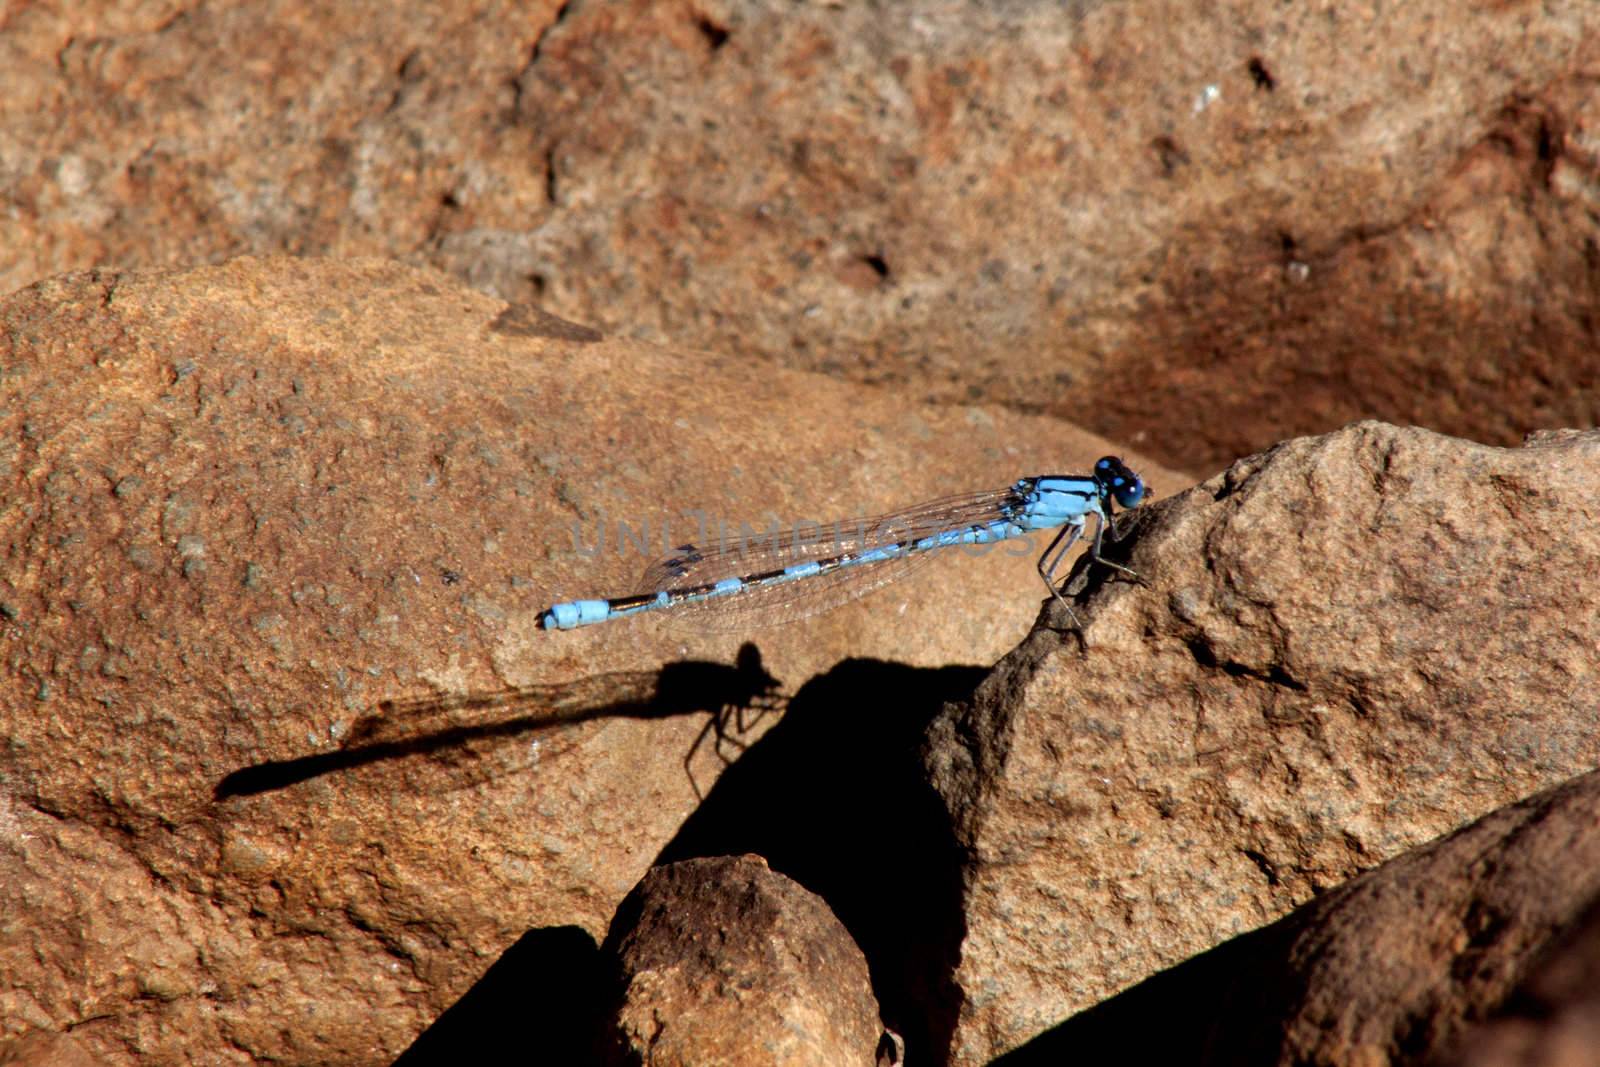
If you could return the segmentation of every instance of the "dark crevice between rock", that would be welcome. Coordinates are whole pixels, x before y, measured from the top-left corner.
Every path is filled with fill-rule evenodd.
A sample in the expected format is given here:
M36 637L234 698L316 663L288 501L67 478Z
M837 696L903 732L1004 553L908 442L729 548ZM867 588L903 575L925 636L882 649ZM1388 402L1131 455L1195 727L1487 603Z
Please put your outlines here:
M1194 637L1187 642L1187 646L1195 661L1204 668L1221 671L1229 676L1249 679L1298 692L1307 692L1307 686L1290 675L1281 665L1275 664L1264 671L1238 662L1218 659L1213 648L1201 637Z
M1269 885L1275 887L1280 886L1280 879L1275 865L1261 852L1251 849L1244 849L1241 853L1256 866L1267 880Z
M706 15L700 15L695 20L695 26L707 41L710 51L714 53L722 48L729 38L730 32L728 28L719 24Z
M507 118L507 122L515 122L517 117L522 115L529 89L529 80L540 61L545 43L550 33L563 23L569 14L572 4L570 0L558 8L549 22L539 28L529 49L526 63L510 77L511 102Z
M1190 156L1177 140L1167 135L1159 135L1149 143L1160 165L1163 176L1170 178L1183 166L1190 162Z
M548 34L563 23L570 12L572 5L570 0L558 8L554 16L549 23L542 28L530 48L527 67L531 68L538 63L545 40Z
M1276 89L1276 79L1259 56L1254 56L1247 62L1247 70L1254 83L1256 88L1270 92Z
M1303 921L1298 913L1265 928L1234 939L1144 981L1068 1019L1024 1045L992 1061L991 1067L1052 1067L1064 1063L1158 1063L1263 1067L1280 1062L1281 1038L1277 1026L1303 994L1305 982L1289 962L1290 950Z
M569 723L608 717L660 718L711 711L707 729L684 756L686 769L693 752L713 729L720 739L724 719L736 708L763 709L779 684L764 668L757 646L746 643L733 663L687 660L667 664L658 671L615 672L559 683L451 697L391 702L380 715L361 719L351 728L351 749L245 768L226 777L214 790L218 798L260 792L354 766L427 760L473 746L480 757L560 721ZM591 936L578 926L559 926L527 931L394 1062L411 1067L436 1064L504 1062L507 1048L529 1048L536 1062L558 1064L598 1063L608 1012L614 1001L613 967ZM469 726L452 717L465 709L477 709ZM605 697L591 705L573 701L584 693ZM404 953L400 943L385 939L384 945L397 955ZM429 937L427 929L416 928L411 936ZM392 724L403 724L407 730L392 735ZM360 928L360 919L352 912L346 917Z
M397 111L404 100L407 89L424 77L427 71L418 51L412 50L405 55L397 66L395 74L396 86L383 110L383 114L389 115Z
M725 772L705 801L657 858L658 865L703 856L758 854L772 867L822 897L865 953L885 1025L905 1038L907 1063L939 1064L947 1057L961 1000L953 979L963 935L961 854L942 801L927 782L921 752L926 727L948 701L966 699L987 672L979 667L920 669L892 663L848 660L795 694L782 720Z
M961 999L953 977L965 931L962 906L962 857L942 801L928 783L922 753L927 726L947 702L967 699L988 671L979 667L922 669L875 661L849 661L803 687L790 701L782 719L728 768L699 808L656 859L658 865L699 857L753 853L824 900L865 954L885 1025L905 1038L907 1062L937 1065L947 1059ZM501 1048L535 1033L546 1063L593 1062L617 994L616 977L604 954L582 929L563 927L529 931L396 1062L412 1066L472 1059L471 1050ZM670 701L673 708L726 698L697 684L698 697ZM501 732L521 727L511 720Z

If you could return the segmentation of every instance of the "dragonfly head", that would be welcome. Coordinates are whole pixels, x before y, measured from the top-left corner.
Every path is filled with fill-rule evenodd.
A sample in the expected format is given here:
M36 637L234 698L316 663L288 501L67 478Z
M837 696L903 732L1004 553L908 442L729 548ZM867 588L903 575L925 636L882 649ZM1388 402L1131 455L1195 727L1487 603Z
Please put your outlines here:
M1117 457L1107 455L1096 462L1093 476L1103 491L1111 495L1118 505L1125 509L1136 507L1144 497L1145 486L1141 479Z

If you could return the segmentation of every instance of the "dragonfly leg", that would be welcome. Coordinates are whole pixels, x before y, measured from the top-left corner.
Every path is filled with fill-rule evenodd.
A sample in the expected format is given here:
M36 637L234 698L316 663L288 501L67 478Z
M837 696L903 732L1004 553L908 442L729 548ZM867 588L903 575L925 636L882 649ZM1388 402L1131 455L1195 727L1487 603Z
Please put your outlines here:
M1123 565L1103 558L1101 552L1103 540L1103 536L1107 526L1107 521L1098 511L1093 514L1097 524L1097 529L1090 548L1090 556L1093 561L1101 564L1125 575L1136 581L1143 583L1142 576L1132 569ZM1112 529L1113 540L1117 540L1115 529Z
M1081 622L1071 606L1061 594L1054 581L1054 574L1067 552L1082 534L1082 526L1069 524L1063 527L1047 547L1039 559L1037 565L1038 572L1050 593L1065 609L1076 627L1081 628Z

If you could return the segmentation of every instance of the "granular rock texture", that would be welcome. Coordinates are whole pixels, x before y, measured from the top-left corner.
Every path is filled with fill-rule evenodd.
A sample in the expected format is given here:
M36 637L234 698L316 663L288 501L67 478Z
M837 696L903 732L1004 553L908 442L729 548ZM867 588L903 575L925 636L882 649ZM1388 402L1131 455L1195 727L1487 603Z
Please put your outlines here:
M1375 423L1281 445L1176 498L1176 478L1132 456L1158 490L1106 543L1139 581L1098 566L1081 573L1080 635L1056 606L969 698L978 670L946 666L999 654L1022 634L1036 581L1031 552L936 563L916 582L808 624L766 634L704 634L638 622L558 635L536 629L539 609L571 593L625 591L638 567L637 516L768 499L777 514L868 512L1045 468L1084 470L1107 445L1047 420L949 408L909 411L890 394L631 342L392 263L274 260L179 273L71 275L15 294L0 309L0 553L4 911L15 917L0 942L8 1055L58 1047L104 1060L383 1062L523 945L597 934L655 856L735 841L820 895L867 957L885 1017L917 1055L982 1063L1172 964L1265 925L1378 864L1597 763L1595 576L1600 572L1597 436L1571 431L1507 450ZM753 773L724 788L711 721L729 728L792 693L788 719L747 753ZM1378 994L1360 1029L1311 1028L1373 1045L1396 1030ZM622 553L588 550L619 514L632 525ZM798 431L780 415L804 402L834 418ZM1566 1003L1556 977L1527 993ZM1543 935L1506 950L1521 962Z
M692 859L652 870L620 907L604 948L615 956L621 990L607 1062L672 1067L755 1064L827 1067L874 1064L882 1033L864 956L824 903L788 878L770 871L759 856Z
M1483 4L1428 0L1389 4L1056 0L868 5L674 0L230 5L149 0L126 4L12 5L0 31L0 292L92 264L131 268L217 261L241 253L384 255L442 268L481 291L631 335L904 388L910 397L985 401L1066 416L1198 472L1278 439L1374 415L1510 444L1527 428L1594 422L1600 231L1600 9L1589 0Z
M1071 1057L1243 1067L1278 1065L1549 1064L1594 1062L1595 912L1600 902L1600 773L1592 772L1491 815L1323 894L1278 922L1225 943L1074 1017L995 1062L1006 1067L1055 1064ZM1143 1025L1151 1017L1163 1020L1159 1029Z
M0 801L16 818L0 843L0 1039L40 1029L66 1032L100 1060L374 1062L390 1059L526 932L577 926L596 936L723 767L705 730L714 715L734 730L778 695L854 652L935 664L994 659L1024 634L1039 589L1030 554L1002 553L929 565L928 577L788 631L707 634L640 621L557 635L536 628L539 610L569 595L627 593L687 507L728 522L809 519L883 510L959 490L1002 485L1028 470L1085 470L1108 445L1054 421L965 408L909 409L895 396L797 373L761 373L706 354L663 350L475 293L439 274L389 263L274 259L182 272L73 274L13 294L0 309ZM504 690L520 686L514 706L417 707L415 701ZM803 401L830 417L797 430L787 416ZM1166 491L1181 483L1143 464Z
M1128 563L1142 582L1098 576L1081 637L1039 628L965 704L953 706L931 729L927 763L967 853L956 1063L981 1063L1111 994L1202 949L1266 923L1376 863L1600 763L1600 618L1591 610L1600 592L1600 433L1557 435L1505 450L1367 422L1324 437L1290 441L1146 512Z
M1591 897L1589 911L1535 955L1526 974L1489 1020L1462 1033L1444 1063L1475 1067L1512 1063L1533 1067L1580 1067L1600 1059L1600 894ZM1580 883L1584 873L1573 869L1584 854L1577 853L1564 861L1557 877ZM1596 800L1591 799L1583 812L1585 837L1594 834ZM1566 889L1560 880L1553 885L1542 884L1536 888L1540 895Z
M1528 430L1600 421L1600 4L1532 3L1017 0L846 5L737 0L541 0L253 5L137 0L0 8L0 913L0 1062L388 1062L430 1024L430 1047L462 1050L511 1016L551 1035L538 1051L559 1058L580 1047L585 985L508 1012L504 986L546 990L592 964L617 904L657 859L753 852L821 898L867 957L883 1017L918 1061L978 1063L1112 1005L1201 951L1232 952L1380 864L1599 763L1596 438L1573 433L1504 449L1376 422L1298 440L1374 416L1509 447ZM917 580L796 628L721 633L642 622L550 635L536 621L551 600L635 592L645 563L689 539L881 512L1046 471L1082 472L1103 452L1122 453L1155 491L1107 548L1142 580L1088 572L1075 636L1056 610L1026 636L1039 585L1028 544L928 567ZM1371 906L1372 946L1419 938L1403 990L1308 966L1328 1000L1260 1009L1261 1055L1519 1057L1559 1064L1587 1039L1585 879L1504 845L1501 855L1561 880L1545 919L1504 897L1524 940L1479 944L1502 927L1469 914L1466 956L1432 939L1495 886L1439 859L1437 912ZM1475 993L1438 976L1482 947L1487 976ZM1289 438L1175 501L1170 493L1244 455Z

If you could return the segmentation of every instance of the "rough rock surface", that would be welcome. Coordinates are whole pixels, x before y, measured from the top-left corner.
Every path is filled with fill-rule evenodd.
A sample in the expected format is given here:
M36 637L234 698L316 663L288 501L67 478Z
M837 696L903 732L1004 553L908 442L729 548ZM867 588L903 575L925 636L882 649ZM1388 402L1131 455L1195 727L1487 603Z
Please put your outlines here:
M622 989L607 1063L669 1066L758 1064L835 1067L874 1064L882 1033L864 956L826 904L785 876L771 872L759 856L694 859L653 869L620 906L604 948L614 956Z
M1600 892L1592 895L1588 912L1535 958L1531 971L1508 996L1491 1021L1466 1030L1443 1062L1468 1067L1494 1067L1501 1064L1517 1064L1523 1067L1582 1067L1600 1062ZM1578 871L1573 861L1562 862L1552 881L1534 888L1539 895L1566 891L1567 884L1578 883L1600 865L1600 858L1575 850L1573 859L1589 858L1589 871ZM1583 822L1575 833L1586 845L1593 836L1600 798L1591 796L1579 816Z
M1106 444L1049 420L950 408L919 411L876 391L623 340L469 291L441 275L385 263L267 259L177 273L72 275L13 294L0 309L0 795L22 829L0 836L0 1038L37 1028L66 1031L97 1057L374 1062L390 1058L526 931L578 925L596 936L698 799L684 759L705 789L722 768L709 743L694 746L711 713L749 693L737 656L741 639L789 689L852 652L941 664L995 658L1024 633L1039 589L1030 554L931 563L925 580L774 634L701 634L642 621L559 635L535 630L535 613L557 596L629 591L642 567L637 546L585 559L572 540L606 518L642 525L694 505L731 519L845 514L1005 482L1030 469L1085 469ZM505 687L531 686L521 718L381 715L378 746L343 747L381 702ZM792 413L808 404L829 420L796 428Z
M1360 872L1490 811L1600 764L1600 616L1600 433L1557 435L1512 450L1368 422L1323 437L1290 441L1146 512L1128 562L1145 584L1098 581L1082 637L1040 628L964 704L952 706L932 728L926 761L967 855L954 1061L979 1064L1179 959L1272 920Z
M1197 472L1280 438L1374 415L1510 444L1528 427L1593 423L1600 312L1600 8L1588 0L1464 5L1453 0L1385 4L1058 0L867 5L736 2L522 2L224 5L151 0L126 4L11 5L0 27L0 293L71 268L209 262L240 253L379 254L437 265L483 291L617 331L905 388L911 395L994 402L1065 415Z
M1600 773L1589 773L1506 808L1331 890L1279 921L1221 945L1089 1009L997 1061L1007 1067L1119 1056L1134 1062L1265 1067L1271 1064L1551 1064L1592 1061L1594 1050L1595 907L1600 903ZM1155 1016L1163 1027L1140 1027Z
M24 1036L10 1041L0 1041L0 1064L4 1067L96 1067L101 1062L89 1054L71 1035L39 1031L34 1031Z
M996 1062L1007 1067L1055 1064L1072 1057L1205 1065L1400 1065L1425 1063L1526 1064L1592 1063L1594 1058L1595 908L1600 902L1600 773L1592 772L1520 803L1498 810L1465 829L1390 862L1324 894L1277 923L1223 944L1084 1012ZM1152 1017L1163 1020L1159 1029L1141 1025Z
M1038 586L1028 551L930 567L921 580L792 630L731 636L642 625L546 636L531 621L553 597L630 591L667 518L794 521L868 512L1086 464L1109 447L1081 424L1199 475L1266 443L1373 415L1509 445L1527 429L1600 420L1600 4L1101 1L851 5L698 0L562 0L248 5L135 0L114 4L10 4L0 10L0 909L0 1062L386 1062L427 1024L434 1049L488 1048L508 1019L547 1035L541 1052L576 1060L597 936L652 859L753 851L825 901L867 956L884 1016L917 1058L979 1062L1179 959L1269 922L1392 856L1596 763L1595 439L1557 436L1512 452L1369 425L1253 458L1181 502L1160 503L1180 481L1134 456L1159 497L1133 555L1148 588L1093 577L1085 638L1036 632L971 700L981 667L1023 639ZM1450 1055L1559 1062L1587 1039L1590 939L1481 945L1500 928L1473 912L1466 952L1518 989ZM1308 1019L1304 1049L1428 1049L1493 998L1444 993L1407 1023L1376 993L1352 1022L1333 968L1326 1012L1281 1005L1266 1026ZM795 697L728 775L704 727L771 698L774 678ZM264 259L162 275L154 270L280 251L346 261ZM413 702L514 685L514 705ZM1576 910L1585 882L1575 874L1550 900Z

